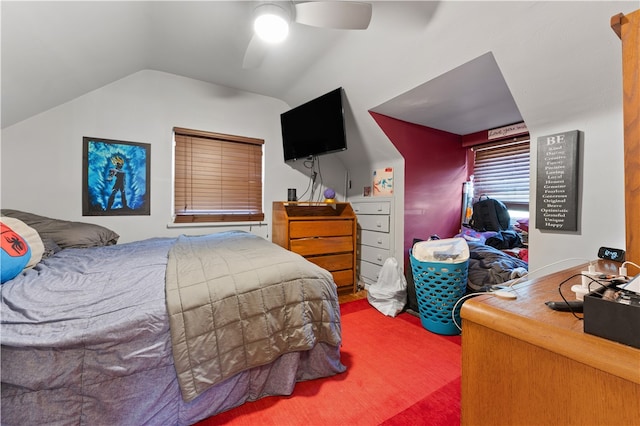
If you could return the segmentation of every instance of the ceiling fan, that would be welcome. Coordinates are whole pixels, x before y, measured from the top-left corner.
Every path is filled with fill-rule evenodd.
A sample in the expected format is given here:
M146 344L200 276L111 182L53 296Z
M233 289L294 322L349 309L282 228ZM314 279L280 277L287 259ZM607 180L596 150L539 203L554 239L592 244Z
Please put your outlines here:
M370 22L372 13L372 4L363 2L339 1L311 1L302 3L284 2L263 2L254 9L254 34L246 50L243 62L243 68L248 69L255 68L259 66L267 53L269 45L284 40L288 34L288 27L291 22L315 27L339 29L367 29ZM268 31L274 30L273 39L269 39ZM267 35L262 31L267 31Z

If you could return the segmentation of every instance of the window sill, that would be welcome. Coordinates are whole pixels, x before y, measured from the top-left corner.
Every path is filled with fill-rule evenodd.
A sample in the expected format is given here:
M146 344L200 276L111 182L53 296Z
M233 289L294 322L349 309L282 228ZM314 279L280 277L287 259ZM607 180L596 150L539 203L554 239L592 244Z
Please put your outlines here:
M250 221L252 222L199 222L177 223L171 222L167 224L167 228L221 228L232 227L236 228L241 227L268 226L266 222Z

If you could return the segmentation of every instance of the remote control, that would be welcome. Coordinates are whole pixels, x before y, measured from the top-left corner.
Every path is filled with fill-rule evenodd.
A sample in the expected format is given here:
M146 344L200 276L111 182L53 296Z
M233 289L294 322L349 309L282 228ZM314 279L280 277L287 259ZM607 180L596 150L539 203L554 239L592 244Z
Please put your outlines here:
M547 301L545 304L551 309L558 311L569 312L573 311L574 312L583 312L583 301L577 300L572 301Z

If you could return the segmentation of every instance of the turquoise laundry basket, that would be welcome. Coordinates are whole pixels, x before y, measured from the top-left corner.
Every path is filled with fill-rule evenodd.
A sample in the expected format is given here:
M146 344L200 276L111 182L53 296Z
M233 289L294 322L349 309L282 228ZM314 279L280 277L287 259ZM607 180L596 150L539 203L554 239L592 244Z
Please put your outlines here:
M456 322L460 325L460 308L461 304L457 306L452 316L452 312L459 299L465 294L467 283L469 259L457 263L441 262L426 262L417 260L410 250L410 260L421 322L424 328L432 332L443 335L456 335L461 333L452 319L455 315Z

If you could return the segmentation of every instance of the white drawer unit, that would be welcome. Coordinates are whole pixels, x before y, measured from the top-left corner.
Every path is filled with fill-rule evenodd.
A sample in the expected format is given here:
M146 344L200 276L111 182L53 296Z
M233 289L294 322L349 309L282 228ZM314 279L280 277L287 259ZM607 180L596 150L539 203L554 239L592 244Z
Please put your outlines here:
M369 215L361 214L357 214L358 222L363 230L368 230L388 233L390 229L390 216L387 214L373 214Z
M358 228L357 253L357 271L360 284L366 288L377 281L380 270L387 258L394 256L393 215L393 197L359 197L350 199L351 205L357 216Z
M357 216L362 215L380 214L389 215L390 213L391 201L375 201L373 202L358 202L352 207Z
M357 253L360 257L360 258L372 263L382 266L387 258L391 256L389 249L383 249L364 245L360 244L358 248Z
M360 233L360 241L362 245L387 249L391 249L391 238L389 233L371 231L362 229Z
M364 261L358 260L358 271L360 280L364 283L366 289L368 286L377 282L378 276L382 266L371 263Z

